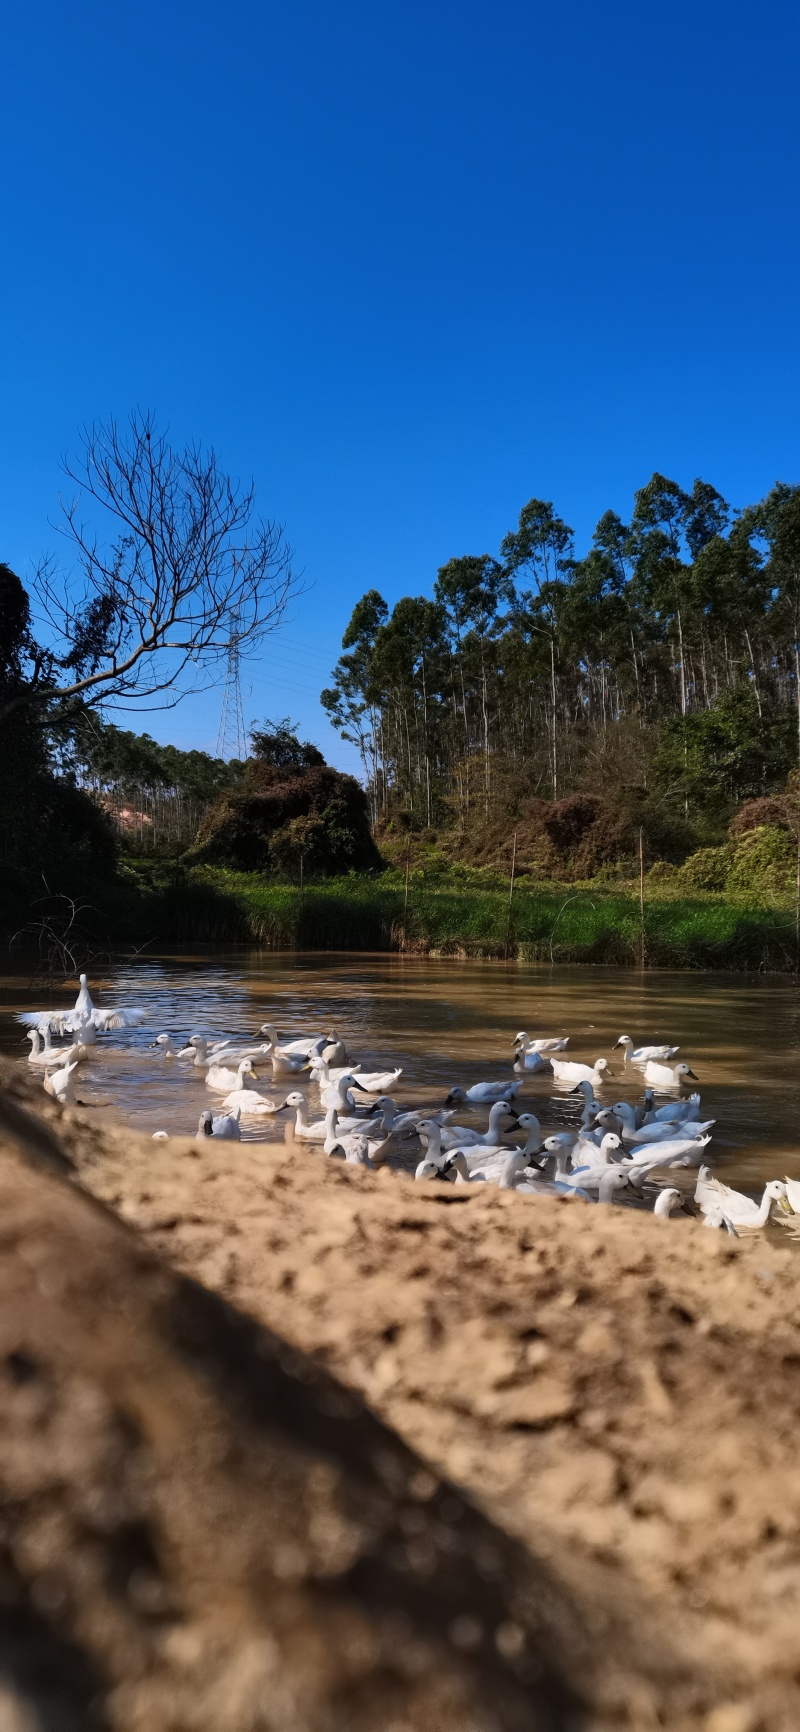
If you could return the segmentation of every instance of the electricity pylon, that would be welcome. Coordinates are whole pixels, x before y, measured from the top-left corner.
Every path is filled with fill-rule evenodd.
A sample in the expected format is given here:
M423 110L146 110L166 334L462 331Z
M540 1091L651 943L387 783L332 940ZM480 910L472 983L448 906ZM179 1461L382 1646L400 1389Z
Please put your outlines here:
M222 708L215 755L219 758L244 760L246 756L246 740L242 704L240 674L240 615L234 612L231 616L231 632L228 644L227 666Z

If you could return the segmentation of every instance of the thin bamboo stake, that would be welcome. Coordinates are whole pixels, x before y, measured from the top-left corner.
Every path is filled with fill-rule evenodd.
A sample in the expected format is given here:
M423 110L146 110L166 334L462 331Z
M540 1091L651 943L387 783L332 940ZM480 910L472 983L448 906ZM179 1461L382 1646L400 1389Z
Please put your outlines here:
M796 821L797 827L797 846L796 879L795 922L796 948L796 967L800 970L800 811Z
M643 846L643 827L639 827L639 889L640 911L640 965L643 969L645 965L645 952L646 948L645 939L644 885L644 872L643 863L644 859Z
M512 859L510 885L504 953L506 961L508 958L508 954L510 935L515 878L515 872L517 841L517 831L515 830L513 837Z
M403 923L403 944L405 948L407 941L407 914L409 890L410 859L411 849L411 834L409 830L407 842L407 849L405 869L405 883L404 900Z

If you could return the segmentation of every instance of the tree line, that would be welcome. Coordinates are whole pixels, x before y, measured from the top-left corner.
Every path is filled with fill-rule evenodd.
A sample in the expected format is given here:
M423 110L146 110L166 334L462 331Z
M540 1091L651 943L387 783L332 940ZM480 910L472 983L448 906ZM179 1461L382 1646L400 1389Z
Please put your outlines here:
M110 816L124 840L147 852L178 851L192 844L207 809L220 794L238 785L244 766L240 762L220 760L200 750L183 751L171 745L160 745L148 733L138 734L105 721L97 712L86 709L73 716L66 728L53 728L53 758L60 772L95 799Z
M402 808L415 828L452 823L462 830L533 795L552 800L586 788L619 799L671 802L677 811L713 814L782 783L800 758L800 488L780 483L759 503L735 512L711 484L696 479L690 492L657 472L635 495L629 522L610 510L600 518L587 551L576 557L573 531L547 500L531 499L494 554L463 555L440 567L430 596L403 596L391 610L376 587L358 601L342 639L343 652L321 701L341 735L359 748L377 821Z

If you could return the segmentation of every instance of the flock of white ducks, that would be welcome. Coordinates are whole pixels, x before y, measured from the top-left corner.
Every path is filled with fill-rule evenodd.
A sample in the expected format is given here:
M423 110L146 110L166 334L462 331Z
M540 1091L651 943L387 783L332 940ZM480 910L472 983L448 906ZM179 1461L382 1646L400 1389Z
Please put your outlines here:
M685 1191L653 1177L674 1169L697 1169L693 1203L707 1225L738 1235L765 1227L775 1206L782 1216L800 1215L800 1180L769 1181L759 1201L720 1182L704 1160L715 1120L701 1118L700 1095L681 1092L697 1077L686 1062L674 1063L677 1045L639 1045L623 1033L612 1050L623 1049L623 1065L638 1068L647 1087L638 1105L621 1099L608 1106L597 1095L613 1082L610 1060L600 1055L591 1065L563 1058L569 1037L532 1037L524 1030L515 1036L513 1068L518 1079L546 1071L562 1091L583 1096L579 1127L543 1133L538 1116L516 1106L525 1081L504 1079L452 1087L440 1109L399 1110L391 1092L403 1074L401 1067L368 1073L352 1058L338 1032L281 1039L274 1024L265 1022L254 1041L244 1044L192 1034L184 1046L163 1032L151 1044L175 1070L195 1072L221 1100L221 1112L205 1107L198 1120L198 1136L238 1142L242 1124L293 1111L291 1140L356 1164L376 1167L395 1157L405 1166L416 1142L421 1154L415 1169L416 1180L460 1184L490 1183L526 1195L576 1195L601 1203L650 1200L659 1219L691 1208ZM144 1022L144 1012L128 1007L96 1008L84 974L73 1010L20 1013L31 1047L27 1065L42 1075L45 1090L63 1104L78 1104L75 1082L79 1065L92 1055L99 1036ZM274 1084L302 1080L317 1087L320 1117L310 1117L308 1096L295 1086L281 1101L264 1094L257 1085L263 1067L270 1068ZM469 1112L489 1107L485 1128L453 1123L456 1111ZM53 1035L70 1040L68 1045L53 1045ZM657 1106L656 1091L669 1097Z

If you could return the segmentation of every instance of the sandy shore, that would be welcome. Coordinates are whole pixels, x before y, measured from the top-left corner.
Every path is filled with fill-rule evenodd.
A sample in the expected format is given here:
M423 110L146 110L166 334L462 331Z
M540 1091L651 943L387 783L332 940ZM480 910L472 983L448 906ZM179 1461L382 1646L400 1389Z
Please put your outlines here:
M354 1391L423 1463L455 1485L537 1572L566 1697L532 1725L696 1729L712 1732L794 1732L800 1721L800 1475L796 1463L800 1401L800 1261L792 1248L716 1235L685 1219L666 1221L571 1200L527 1199L485 1188L424 1187L390 1173L371 1175L298 1148L173 1140L160 1143L100 1127L99 1118L46 1105L43 1113L73 1163L78 1184L112 1208L159 1261L211 1289ZM6 1070L7 1099L31 1103L28 1079ZM465 1652L484 1639L480 1611L461 1630ZM463 1717L457 1727L513 1723ZM412 1713L403 1732L435 1723Z

